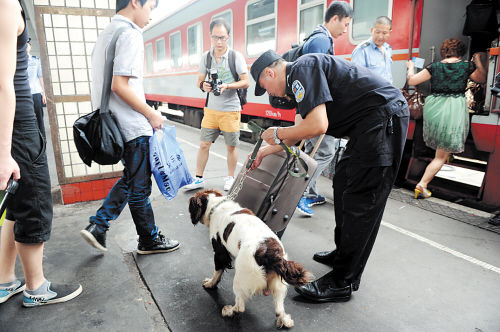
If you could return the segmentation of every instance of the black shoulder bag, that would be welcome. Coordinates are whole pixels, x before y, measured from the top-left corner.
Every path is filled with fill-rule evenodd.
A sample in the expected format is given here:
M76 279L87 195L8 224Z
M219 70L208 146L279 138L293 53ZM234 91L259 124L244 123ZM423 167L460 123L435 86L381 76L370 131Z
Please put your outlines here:
M104 72L104 80L103 84L100 108L77 119L73 126L74 141L79 154L84 163L90 167L92 161L102 165L110 165L115 164L121 160L124 150L124 144L122 136L114 116L109 108L109 102L111 90L111 85L116 42L119 36L127 27L122 27L115 32L106 52L106 60Z

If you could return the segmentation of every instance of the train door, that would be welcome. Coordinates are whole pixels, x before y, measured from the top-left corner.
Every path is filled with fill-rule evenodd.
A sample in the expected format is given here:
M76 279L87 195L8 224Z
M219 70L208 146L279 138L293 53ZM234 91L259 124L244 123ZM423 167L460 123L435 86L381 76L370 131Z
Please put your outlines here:
M430 184L430 190L449 199L466 201L473 205L500 206L500 194L492 199L492 187L486 183L487 179L498 182L498 167L495 171L492 166L496 159L492 158L495 147L495 139L491 134L487 137L481 136L480 124L486 123L495 127L489 128L493 134L498 126L498 114L490 112L490 99L486 98L484 107L480 110L470 111L471 127L464 152L452 155L449 162L442 169ZM464 60L470 59L471 37L464 36L462 33L465 21L466 7L472 0L453 0L453 7L448 0L424 0L423 6L421 30L420 35L419 56L425 59L425 65L435 61L441 60L440 47L443 41L448 38L459 38L468 46L469 51ZM414 185L419 181L426 167L434 156L435 151L426 147L422 137L423 121L418 119L415 123L415 129L410 146L406 151L411 155L405 177L407 183ZM490 57L489 71L496 72L496 58ZM429 94L431 88L427 82L419 86L419 90ZM485 88L493 81L491 72Z

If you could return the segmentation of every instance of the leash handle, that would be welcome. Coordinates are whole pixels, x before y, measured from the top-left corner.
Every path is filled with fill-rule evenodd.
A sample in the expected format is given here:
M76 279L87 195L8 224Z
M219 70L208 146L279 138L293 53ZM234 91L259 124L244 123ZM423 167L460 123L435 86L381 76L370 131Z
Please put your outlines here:
M6 190L5 188L5 193L3 198L0 203L0 216L2 216L6 208L8 199L13 195L15 194L19 185L18 182L11 177L11 178L8 183Z

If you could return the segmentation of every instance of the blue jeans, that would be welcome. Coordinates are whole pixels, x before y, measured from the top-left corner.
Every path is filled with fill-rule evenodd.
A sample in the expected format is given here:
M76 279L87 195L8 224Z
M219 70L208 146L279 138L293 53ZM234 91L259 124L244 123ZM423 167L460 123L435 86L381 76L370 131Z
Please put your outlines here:
M156 226L153 212L149 198L152 189L151 170L149 159L149 136L141 136L126 143L122 160L124 166L123 175L113 187L101 206L97 211L95 216L90 217L90 223L96 223L102 231L107 231L109 227L109 221L114 220L118 217L125 206L127 202L140 240L148 240L156 238L158 231L158 227Z

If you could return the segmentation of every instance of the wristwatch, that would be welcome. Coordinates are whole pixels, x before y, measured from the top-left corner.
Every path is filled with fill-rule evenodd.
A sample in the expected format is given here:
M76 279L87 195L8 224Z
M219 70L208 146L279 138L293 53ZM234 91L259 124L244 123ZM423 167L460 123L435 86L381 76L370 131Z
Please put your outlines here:
M282 141L278 138L277 133L279 127L274 127L273 132L274 140L277 145L279 145Z

